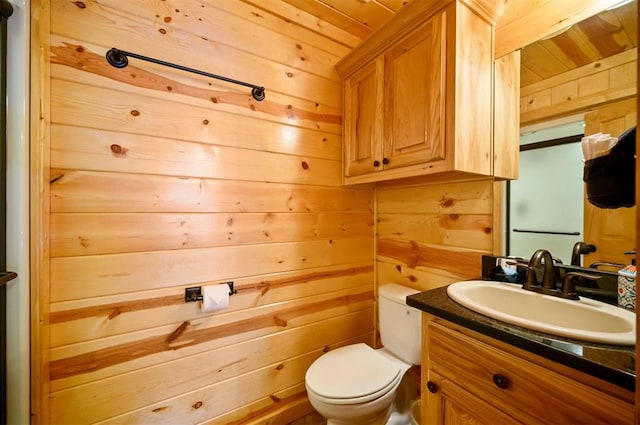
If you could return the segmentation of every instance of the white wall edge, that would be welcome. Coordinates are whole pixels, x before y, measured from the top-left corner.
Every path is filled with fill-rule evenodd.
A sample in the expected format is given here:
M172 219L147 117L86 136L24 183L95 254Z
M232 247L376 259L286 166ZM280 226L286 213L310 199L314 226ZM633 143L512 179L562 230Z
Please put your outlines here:
M7 424L30 424L30 305L29 252L29 119L29 87L30 75L29 32L30 3L23 0L10 0L15 9L8 21L7 76L7 269L18 273L18 278L7 284Z

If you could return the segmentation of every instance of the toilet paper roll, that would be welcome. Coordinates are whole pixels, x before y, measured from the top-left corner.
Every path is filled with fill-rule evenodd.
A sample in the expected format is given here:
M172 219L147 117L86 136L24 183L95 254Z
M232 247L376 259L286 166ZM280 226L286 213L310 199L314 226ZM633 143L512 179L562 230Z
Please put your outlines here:
M229 285L223 284L204 286L202 289L203 298L201 307L203 312L213 312L228 308L229 300L229 294L230 290Z

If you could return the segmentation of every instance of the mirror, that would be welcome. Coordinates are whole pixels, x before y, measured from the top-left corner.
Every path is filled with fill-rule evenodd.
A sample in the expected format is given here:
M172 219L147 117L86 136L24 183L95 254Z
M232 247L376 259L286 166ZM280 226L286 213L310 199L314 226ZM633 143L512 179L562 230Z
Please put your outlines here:
M584 201L584 185L582 181L582 152L579 142L556 143L566 137L603 132L618 136L629 127L635 125L637 18L637 0L603 12L524 48L521 53L521 141L527 143L556 140L555 146L521 152L521 179L512 182L512 186L522 186L521 195L514 194L510 197L511 209L508 225L510 235L507 244L507 254L516 256L529 257L535 248L545 247L565 263L570 263L574 242L583 241L596 247L596 251L582 256L582 265L589 265L600 262L628 264L631 258L626 252L635 248L635 208L600 209ZM519 213L530 218L529 224L513 223ZM549 169L540 173L538 167L529 165L529 161L535 165L547 165ZM557 207L560 201L568 201L568 205ZM513 233L514 228L522 232ZM532 192L542 189L541 193Z

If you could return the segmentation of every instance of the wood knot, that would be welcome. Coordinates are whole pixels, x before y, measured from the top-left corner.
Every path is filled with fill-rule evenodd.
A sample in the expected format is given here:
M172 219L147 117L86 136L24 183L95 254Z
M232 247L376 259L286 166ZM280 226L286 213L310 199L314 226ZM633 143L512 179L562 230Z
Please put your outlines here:
M282 400L278 397L272 394L272 395L269 396L273 401L277 403L281 401Z
M86 8L86 4L84 2L80 1L77 1L73 3L77 6L77 7L81 9L85 9Z
M287 77L291 78L293 77L293 73L289 72L287 72L286 75Z
M457 214L450 214L449 217L451 220L457 220L459 219L459 215Z
M440 205L445 208L447 208L453 206L455 202L453 199L449 198L442 198L440 201Z
M280 364L276 366L276 370L280 370L284 369L285 366L282 364Z
M205 121L204 119L202 123L205 125L208 125L209 124L209 120L205 119Z
M60 175L54 177L50 180L50 184L53 184L57 182L64 177L64 174L60 174Z
M140 112L137 110L131 110L130 113L133 116L140 116Z
M165 341L166 343L170 343L179 337L186 329L190 324L190 322L188 321L183 321L185 322L181 323L179 327L167 337Z
M398 265L395 266L397 267L395 267L398 272L402 272L402 266Z
M120 156L120 157L125 155L127 151L127 149L126 149L121 146L117 144L112 144L111 146L110 144L110 149L114 156Z
M217 97L211 97L212 104L213 103L218 103L218 101Z
M161 28L158 30L161 34L166 35L167 31L165 29Z
M486 234L490 234L492 232L492 228L490 227L485 227L484 231Z
M172 18L168 16L167 16L163 19L165 23L168 23L172 21Z
M76 49L77 52L82 53L84 52L84 48L82 46L78 46Z
M307 162L305 161L303 161L301 162L301 166L304 170L308 170L309 168L309 166Z
M322 351L324 352L322 353L326 353L330 351L330 347L328 346L324 346Z
M278 317L274 317L274 321L277 326L286 327L288 322Z
M199 401L194 404L191 406L195 409L198 409L202 407L203 406L203 402L201 401Z

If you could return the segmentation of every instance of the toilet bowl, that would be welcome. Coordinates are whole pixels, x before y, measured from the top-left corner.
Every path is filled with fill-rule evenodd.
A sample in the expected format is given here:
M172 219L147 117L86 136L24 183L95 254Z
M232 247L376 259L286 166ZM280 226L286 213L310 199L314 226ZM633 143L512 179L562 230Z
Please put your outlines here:
M384 345L385 339L382 334L387 334L394 328L394 337L387 339L391 348L387 347L376 350L363 343L348 345L328 352L318 358L308 369L305 376L305 384L310 403L320 414L328 420L327 425L379 425L401 423L393 420L388 422L393 410L396 391L403 381L404 374L412 365L420 363L420 345L414 342L420 339L421 320L419 311L406 305L406 296L417 291L399 285L387 284L379 288L379 303L381 338Z
M348 424L353 425L385 424L390 414L396 391L405 373L411 365L392 358L389 354L374 349L365 344L361 343L338 348L320 357L307 371L305 382L309 399L313 407L323 416L328 419L328 425Z

